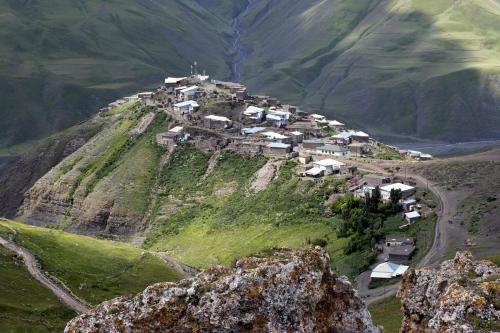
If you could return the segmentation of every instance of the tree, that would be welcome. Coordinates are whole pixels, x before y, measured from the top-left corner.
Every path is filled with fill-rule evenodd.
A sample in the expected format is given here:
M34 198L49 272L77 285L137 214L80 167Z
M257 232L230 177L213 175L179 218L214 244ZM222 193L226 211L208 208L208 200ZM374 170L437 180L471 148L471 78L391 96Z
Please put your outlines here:
M392 207L394 211L398 211L400 208L400 201L402 198L402 194L401 190L397 189L392 189L390 193L390 200Z

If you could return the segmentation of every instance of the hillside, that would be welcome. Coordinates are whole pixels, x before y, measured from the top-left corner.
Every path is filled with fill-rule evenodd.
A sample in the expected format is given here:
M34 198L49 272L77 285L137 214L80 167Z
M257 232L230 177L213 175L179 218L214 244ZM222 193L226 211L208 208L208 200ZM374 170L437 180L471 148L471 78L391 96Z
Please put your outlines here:
M220 79L239 78L255 92L275 95L289 103L295 103L311 111L326 113L379 136L402 142L417 138L458 141L500 137L499 85L500 69L500 4L495 0L456 1L404 0L272 1L173 1L165 2L92 0L73 2L57 0L50 3L1 1L0 80L1 118L0 147L46 136L87 118L112 100L131 92L155 87L166 73L177 75L186 73L194 59L213 76Z
M303 1L299 2L263 0L254 2L242 21L242 42L246 60L242 66L243 80L253 89L277 96L289 102L306 106L314 111L323 112L367 130L376 135L389 137L393 140L407 140L411 137L451 140L471 140L500 136L500 48L500 5L498 1L478 0L466 1L444 0L435 1L421 0Z
M111 298L137 292L150 284L162 281L178 281L185 274L169 266L160 258L125 244L70 234L56 230L38 228L0 219L0 236L11 239L31 252L36 258L43 270L65 285L76 295L90 304L94 305ZM0 323L0 331L45 332L61 331L65 322L75 313L61 304L54 296L27 273L20 261L16 260L12 253L0 246L0 259L2 282L0 301L2 312Z
M200 68L222 77L230 75L226 62L232 32L229 23L208 11L194 0L161 2L139 1L102 1L98 0L80 1L55 0L50 2L24 1L0 1L0 91L0 128L0 147L41 137L70 126L94 114L100 107L125 94L156 85L166 73L180 74L189 71L189 65L196 59L200 64ZM225 5L217 5L217 11L230 13L232 1Z

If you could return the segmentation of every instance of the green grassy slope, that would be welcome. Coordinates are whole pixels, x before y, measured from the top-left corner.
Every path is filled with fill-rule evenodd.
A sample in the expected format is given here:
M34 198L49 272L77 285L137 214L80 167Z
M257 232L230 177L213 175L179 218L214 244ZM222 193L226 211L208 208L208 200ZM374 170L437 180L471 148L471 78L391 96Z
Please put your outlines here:
M126 93L146 89L151 85L158 85L166 73L179 74L189 72L189 64L196 59L201 67L222 78L230 74L225 62L229 37L232 33L228 22L211 13L195 1L173 1L163 2L102 0L76 1L55 0L48 2L36 2L0 1L0 116L0 147L14 143L43 136L74 124L96 112L98 106ZM219 8L230 12L230 3Z
M430 1L372 0L342 1L324 1L284 2L261 1L252 6L243 22L244 32L242 41L249 54L243 67L243 78L257 91L275 94L285 100L308 106L313 110L323 112L379 135L395 134L404 140L408 136L455 140L473 139L500 136L500 111L497 106L500 99L500 43L500 4L496 1L477 0L460 2L449 0Z
M96 304L117 296L137 293L149 285L157 282L176 281L181 278L181 274L169 267L160 259L151 254L125 244L106 240L97 240L93 238L71 234L56 230L34 227L9 221L1 220L0 225L0 233L4 236L13 234L16 242L33 253L45 271L57 278L70 288L74 293L91 304ZM5 281L13 283L14 276L7 275ZM33 304L29 297L25 300L25 304ZM5 295L1 294L0 299L4 299Z
M74 312L66 308L43 286L36 281L31 276L24 268L21 263L14 261L13 254L2 247L0 253L0 332L14 332L23 333L62 332L65 326L66 322L76 315Z
M348 239L337 239L335 227L339 220L329 215L323 205L328 196L335 192L342 182L334 178L316 181L310 180L300 180L295 174L295 165L291 161L281 167L278 178L271 182L265 190L255 193L250 187L254 173L266 163L264 158L246 158L230 153L223 153L220 157L214 171L206 177L204 175L207 168L208 156L187 144L176 152L162 172L160 184L162 188L150 224L151 232L145 242L145 247L157 251L165 251L180 261L198 267L207 267L217 264L229 264L238 258L279 246L298 248L320 238L327 242L326 248L331 256L334 267L343 274L355 274L364 263L362 253L346 256L342 253Z

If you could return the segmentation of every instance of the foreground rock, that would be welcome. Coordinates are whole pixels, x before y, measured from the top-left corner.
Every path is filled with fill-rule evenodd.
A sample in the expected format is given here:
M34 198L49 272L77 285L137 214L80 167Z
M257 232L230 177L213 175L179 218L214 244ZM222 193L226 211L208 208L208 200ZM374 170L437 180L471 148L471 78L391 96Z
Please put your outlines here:
M408 271L405 275L398 295L401 299L404 315L403 324L400 332L426 332L472 333L477 332L500 332L500 268L488 261L474 261L470 253L466 252L459 252L454 259L443 263L439 270L427 268Z
M148 287L144 292L130 299L119 298L105 302L89 313L76 318L67 325L65 332L312 332L380 332L372 323L370 315L362 301L358 297L347 279L336 277L330 269L330 258L321 248L312 248L301 251L279 250L270 258L249 258L238 261L233 269L218 267L203 271L194 278L182 281L178 284L162 283Z

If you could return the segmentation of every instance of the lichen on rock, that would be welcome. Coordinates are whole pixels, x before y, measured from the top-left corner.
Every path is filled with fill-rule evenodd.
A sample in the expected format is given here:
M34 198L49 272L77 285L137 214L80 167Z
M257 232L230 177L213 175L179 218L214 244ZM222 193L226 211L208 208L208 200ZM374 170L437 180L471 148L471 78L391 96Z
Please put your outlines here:
M89 313L80 316L68 323L65 332L69 333L80 332L90 333L105 332L269 332L360 332L375 333L381 331L371 322L371 316L348 280L343 277L338 277L330 270L330 258L320 247L296 251L281 249L276 250L271 257L252 257L239 260L232 268L216 267L205 270L193 278L184 280L177 284L161 283L149 287L141 293L131 298L119 298L102 303Z
M401 299L404 317L400 332L409 333L417 332L422 333L433 332L442 333L500 332L500 268L490 261L475 261L469 252L458 252L453 260L443 262L439 269L424 268L416 270L412 269L405 274L398 295Z

